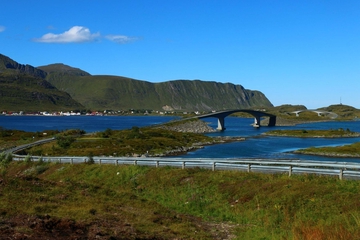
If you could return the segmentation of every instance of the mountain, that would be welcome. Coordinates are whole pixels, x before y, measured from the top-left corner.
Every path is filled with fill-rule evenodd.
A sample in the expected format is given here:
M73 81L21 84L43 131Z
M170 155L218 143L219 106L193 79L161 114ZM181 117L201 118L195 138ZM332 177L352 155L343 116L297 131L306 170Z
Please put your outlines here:
M92 75L80 69L65 65L60 63L37 67L20 64L6 56L0 54L0 110L49 110L72 110L85 108L95 110L123 110L134 109L192 111L206 111L245 108L272 107L271 103L261 91L249 90L240 85L198 80L175 80L158 83L153 83L120 76Z
M20 64L15 61L4 55L0 54L0 73L8 72L17 73L23 73L36 77L45 79L44 78L46 77L47 73L30 65L26 64L27 65Z
M60 91L49 82L45 80L47 73L30 65L22 65L7 57L0 54L0 111L65 111L79 109L84 109L84 106L72 99L68 93Z
M61 67L61 65L50 65L37 67L47 72L46 79L60 90L68 92L74 99L90 109L144 109L159 110L163 109L168 110L195 111L195 110L204 111L242 108L261 107L268 107L273 106L263 93L246 89L240 85L236 85L229 83L224 83L196 80L176 80L159 83L155 83L117 76L111 76L91 75L79 69Z
M38 67L39 70L46 72L48 78L51 79L55 79L64 76L90 76L90 74L78 68L74 68L64 64L60 63L55 63L57 64L51 64L46 66Z

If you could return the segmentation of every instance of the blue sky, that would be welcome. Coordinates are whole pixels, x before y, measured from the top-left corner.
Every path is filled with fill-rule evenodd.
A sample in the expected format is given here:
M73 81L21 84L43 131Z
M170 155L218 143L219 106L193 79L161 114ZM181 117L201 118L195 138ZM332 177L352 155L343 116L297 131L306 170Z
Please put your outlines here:
M322 107L340 103L360 108L360 1L356 0L243 0L92 0L16 0L18 1L2 1L0 13L0 52L20 63L40 66L55 63L63 63L86 71L94 75L112 75L123 76L151 82L160 82L179 79L212 81L239 84L246 88L263 92L275 106L286 104L303 104L309 109Z

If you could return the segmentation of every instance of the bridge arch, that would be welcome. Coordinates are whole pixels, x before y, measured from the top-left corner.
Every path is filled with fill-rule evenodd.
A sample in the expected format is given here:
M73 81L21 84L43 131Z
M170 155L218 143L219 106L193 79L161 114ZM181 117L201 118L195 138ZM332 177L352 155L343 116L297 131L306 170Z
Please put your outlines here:
M225 117L234 113L239 112L243 112L248 113L254 116L254 122L253 126L256 127L260 127L260 123L261 117L265 116L269 117L269 122L268 126L275 126L276 124L276 116L271 114L260 111L245 109L239 109L235 110L229 110L212 113L199 116L197 118L201 119L203 118L214 117L218 119L218 125L217 130L223 131L226 129L225 126Z

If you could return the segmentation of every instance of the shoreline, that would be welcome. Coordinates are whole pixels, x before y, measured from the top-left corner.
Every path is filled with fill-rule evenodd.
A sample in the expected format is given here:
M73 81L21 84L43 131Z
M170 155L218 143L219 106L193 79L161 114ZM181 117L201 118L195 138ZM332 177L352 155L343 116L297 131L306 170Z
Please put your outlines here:
M314 152L310 153L305 151L298 150L294 150L296 151L291 151L288 153L300 154L304 155L317 156L323 157L338 158L360 158L360 154L354 154L356 155L351 154L333 153L324 153L326 152L312 153Z
M176 149L169 150L164 153L160 154L148 155L142 155L132 156L135 157L168 157L185 155L189 152L196 151L196 150L204 148L204 147L218 144L222 144L240 141L244 141L247 140L243 137L214 137L215 140L211 142L203 142L195 143L190 147L180 147Z

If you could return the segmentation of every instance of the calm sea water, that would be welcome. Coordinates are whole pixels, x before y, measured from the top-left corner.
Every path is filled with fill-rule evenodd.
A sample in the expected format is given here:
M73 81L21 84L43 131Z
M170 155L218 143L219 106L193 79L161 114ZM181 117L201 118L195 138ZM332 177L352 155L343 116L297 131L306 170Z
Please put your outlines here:
M330 139L318 138L302 138L268 137L263 136L262 133L274 129L337 129L341 128L353 131L360 132L360 121L334 122L310 123L287 127L269 127L253 128L251 125L254 119L246 118L227 117L225 120L226 131L207 134L210 136L241 136L246 138L246 141L236 142L209 146L181 156L185 158L206 158L210 157L215 158L270 158L293 159L312 160L360 162L360 158L332 158L290 154L289 151L301 148L324 146L332 146L348 144L355 142L360 142L360 138L334 138ZM16 129L28 131L40 131L52 129L62 130L69 129L82 129L88 132L102 131L108 128L117 130L130 128L134 126L141 127L151 125L164 123L174 119L174 117L164 116L83 116L57 117L30 116L0 116L0 126L9 129ZM210 126L217 128L217 118L208 118L203 120L208 122Z
M0 126L7 129L15 129L34 132L38 131L49 130L83 129L87 132L93 132L106 130L108 128L116 130L129 129L135 126L140 127L164 123L174 119L174 117L164 116L0 116Z

